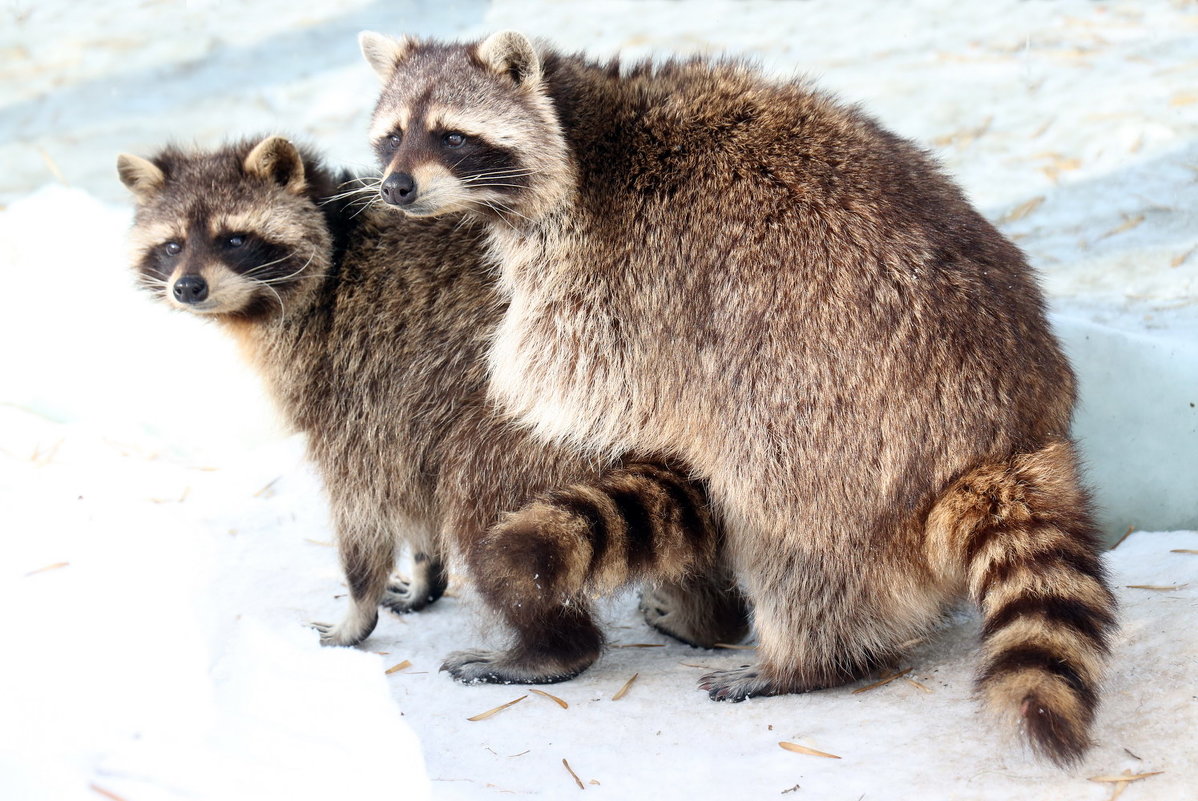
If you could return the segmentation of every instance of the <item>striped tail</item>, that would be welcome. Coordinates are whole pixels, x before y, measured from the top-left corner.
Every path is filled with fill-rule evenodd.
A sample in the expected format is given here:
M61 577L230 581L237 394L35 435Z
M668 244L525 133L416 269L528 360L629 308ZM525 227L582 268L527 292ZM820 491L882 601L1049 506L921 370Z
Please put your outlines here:
M978 691L992 709L1020 724L1034 750L1062 766L1077 762L1090 745L1090 730L1098 701L1098 689L1115 623L1115 601L1105 579L1088 498L1080 486L1073 446L1060 440L1034 452L1017 456L1006 463L978 468L957 481L937 505L930 518L931 530L941 532L942 553L963 573L970 595L983 610L983 666L977 681Z
M652 625L684 641L709 644L744 635L748 610L727 574L717 566L721 542L701 489L675 470L655 463L635 463L608 472L596 481L556 490L506 515L476 543L467 546L466 559L483 601L502 617L514 636L506 651L460 651L448 656L442 668L463 683L547 683L568 680L592 664L602 650L603 636L591 613L590 598L640 579L665 583L662 603L654 605ZM675 603L674 611L657 608Z
M484 546L488 554L488 573L501 580L504 594L510 599L537 597L565 598L611 592L637 580L680 581L713 567L719 555L720 537L702 489L679 472L659 463L637 462L608 472L596 481L556 490L506 515L486 536Z

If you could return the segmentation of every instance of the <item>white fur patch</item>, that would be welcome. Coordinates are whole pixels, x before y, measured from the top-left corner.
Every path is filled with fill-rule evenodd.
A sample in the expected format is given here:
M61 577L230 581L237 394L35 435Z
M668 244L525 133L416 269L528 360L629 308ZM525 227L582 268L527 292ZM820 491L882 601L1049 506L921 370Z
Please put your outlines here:
M493 116L471 115L468 109L435 107L429 110L426 121L428 130L437 130L454 131L495 144L507 147L515 147L522 142L527 142L529 133L526 125L506 124Z
M163 222L135 226L130 232L129 239L131 251L138 258L142 257L152 248L172 240L182 241L184 237L183 232L176 223L164 223Z
M405 107L397 109L391 109L388 114L376 115L371 124L368 134L369 141L376 144L385 137L397 130L403 131L407 130L410 119L410 110Z

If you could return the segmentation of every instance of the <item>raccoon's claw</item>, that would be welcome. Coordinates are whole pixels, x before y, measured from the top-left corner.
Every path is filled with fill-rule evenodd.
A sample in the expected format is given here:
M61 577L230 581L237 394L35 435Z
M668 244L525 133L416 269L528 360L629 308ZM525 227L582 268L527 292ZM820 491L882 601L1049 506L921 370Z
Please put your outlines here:
M495 651L472 650L451 653L445 660L440 669L449 673L453 679L464 684L488 683L495 684L548 684L562 682L575 677L593 662L593 658L571 667L560 665L533 664L507 652Z
M330 647L347 647L357 645L366 639L373 630L377 621L377 616L374 620L367 619L360 621L348 619L338 624L332 624L320 622L311 622L308 624L320 634L320 645Z
M420 611L436 600L437 596L432 595L427 589L413 583L396 580L389 584L380 601L381 606L397 614L405 614Z
M404 614L422 610L442 597L448 586L448 575L441 560L419 552L414 559L412 580L408 581L393 576L378 605L398 614Z
M709 697L715 701L740 702L752 697L775 695L778 691L769 680L760 675L756 666L746 665L740 668L713 672L702 677L699 684L699 689L708 691Z

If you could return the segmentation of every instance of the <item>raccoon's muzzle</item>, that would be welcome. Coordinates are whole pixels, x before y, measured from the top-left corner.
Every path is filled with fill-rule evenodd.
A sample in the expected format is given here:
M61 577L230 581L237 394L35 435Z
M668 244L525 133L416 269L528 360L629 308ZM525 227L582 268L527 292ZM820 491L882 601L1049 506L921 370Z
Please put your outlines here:
M417 198L417 189L415 179L408 173L395 172L385 178L381 184L380 191L383 200L392 206L408 206Z
M193 274L180 277L172 286L172 294L179 303L186 304L194 304L202 302L208 297L209 289L207 282L202 276Z

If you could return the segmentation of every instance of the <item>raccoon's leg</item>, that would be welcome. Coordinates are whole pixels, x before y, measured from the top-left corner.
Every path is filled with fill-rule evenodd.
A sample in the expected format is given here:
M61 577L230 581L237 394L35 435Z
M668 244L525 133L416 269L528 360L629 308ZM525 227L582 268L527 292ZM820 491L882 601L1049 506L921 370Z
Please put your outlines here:
M714 672L701 678L700 686L713 700L736 702L752 697L808 692L836 687L864 678L882 667L892 666L903 654L906 647L942 618L944 604L953 596L950 582L935 580L922 554L923 520L898 521L890 527L861 531L847 530L839 535L806 537L739 529L730 532L746 537L729 545L735 548L748 597L752 603L758 662L735 669ZM816 530L829 530L823 521L815 521Z
M412 573L410 580L404 581L393 577L388 585L381 601L382 606L398 614L402 614L419 611L441 598L448 585L448 575L444 558L441 554L419 551L413 554Z
M748 604L731 574L724 570L714 570L678 581L661 583L645 589L641 598L640 608L647 623L657 630L684 643L697 647L711 648L720 643L735 644L744 639L750 627Z
M346 515L339 515L337 526L337 540L340 559L349 589L350 608L341 622L335 625L324 623L312 623L320 633L321 644L327 646L352 646L362 642L374 629L377 623L379 606L383 599L395 560L395 541L389 529L348 519Z
M1034 749L1060 765L1075 763L1090 744L1089 733L1097 703L1097 690L1115 624L1115 601L1107 585L1087 495L1079 484L1073 445L1059 440L1037 451L971 471L948 488L929 515L927 544L930 562L963 582L983 612L983 664L976 687L988 706L1023 729Z
M467 552L467 560L483 599L516 631L516 643L506 652L465 652L451 655L443 667L460 681L524 682L559 682L579 674L600 655L603 639L590 614L589 595L615 590L635 580L650 578L679 583L692 572L709 570L719 550L719 535L710 516L702 490L677 472L658 464L636 463L609 472L591 484L578 484L548 495L508 515Z
M758 662L728 670L715 671L702 677L699 686L715 701L739 702L750 698L809 692L837 687L859 680L883 667L893 665L899 654L898 641L862 620L857 604L847 599L821 598L810 608L803 608L804 601L786 592L793 589L777 583L767 591L756 590L750 582L750 597L754 599L754 621L758 642Z

